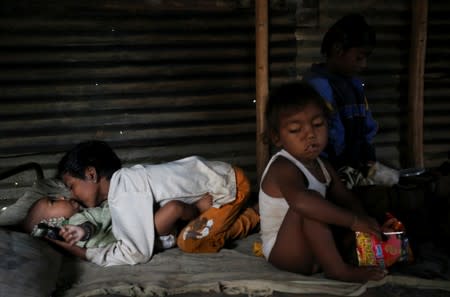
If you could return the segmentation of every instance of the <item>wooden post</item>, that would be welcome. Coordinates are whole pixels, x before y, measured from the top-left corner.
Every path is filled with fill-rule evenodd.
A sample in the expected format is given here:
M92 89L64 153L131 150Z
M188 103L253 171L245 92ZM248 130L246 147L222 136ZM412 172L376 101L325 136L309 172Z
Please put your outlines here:
M409 165L415 167L424 167L424 154L423 137L424 115L424 94L423 96L424 80L425 56L426 50L427 28L428 0L414 0L412 3L412 20L411 41L409 73L408 104L408 143L411 154L408 159Z
M255 12L256 42L256 122L256 165L258 184L265 166L269 157L269 146L263 142L262 134L265 129L265 120L264 113L267 101L268 91L269 93L268 68L268 0L255 0Z

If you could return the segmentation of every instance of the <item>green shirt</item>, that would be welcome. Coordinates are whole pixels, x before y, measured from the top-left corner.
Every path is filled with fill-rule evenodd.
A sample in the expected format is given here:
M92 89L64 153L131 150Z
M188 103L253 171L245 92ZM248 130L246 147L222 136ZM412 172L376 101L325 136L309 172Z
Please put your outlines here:
M74 225L80 225L86 222L92 223L95 227L95 232L91 235L89 239L85 241L81 241L77 242L77 246L85 248L104 247L116 241L116 239L112 232L112 227L111 216L107 200L101 206L92 208L87 208L69 218L67 224Z

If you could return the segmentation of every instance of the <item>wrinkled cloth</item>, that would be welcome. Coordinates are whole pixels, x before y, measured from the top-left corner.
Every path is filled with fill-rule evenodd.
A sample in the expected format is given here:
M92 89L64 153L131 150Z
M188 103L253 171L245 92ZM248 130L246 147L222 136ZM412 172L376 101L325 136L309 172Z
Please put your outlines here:
M253 234L236 242L232 249L225 248L216 253L185 253L178 249L170 249L155 255L151 262L140 265L103 268L84 261L71 258L66 260L58 277L60 286L56 289L55 296L66 297L85 297L103 295L144 296L170 296L180 294L198 295L211 294L227 294L232 295L243 294L247 296L260 297L288 294L321 294L337 296L360 296L369 288L381 286L386 284L390 287L397 285L410 287L416 290L423 289L417 296L435 296L428 293L425 289L438 289L450 292L450 282L441 280L431 280L403 275L389 275L380 281L370 281L364 284L345 282L325 278L322 274L315 274L311 276L306 276L277 269L263 258L254 256L252 250L253 242L259 238L258 234Z
M196 219L190 222L180 233L177 240L177 246L185 252L196 253L213 253L217 252L225 246L230 241L246 237L259 223L259 216L252 207L243 209L250 196L250 183L248 179L240 168L235 167L237 190L236 199L232 202L226 204L219 208L211 208L204 212Z
M377 161L369 167L368 172L366 177L360 170L348 166L344 166L339 169L338 172L340 178L347 188L351 190L356 186L381 185L388 186L392 186L398 183L400 176L400 172L397 170L384 165Z

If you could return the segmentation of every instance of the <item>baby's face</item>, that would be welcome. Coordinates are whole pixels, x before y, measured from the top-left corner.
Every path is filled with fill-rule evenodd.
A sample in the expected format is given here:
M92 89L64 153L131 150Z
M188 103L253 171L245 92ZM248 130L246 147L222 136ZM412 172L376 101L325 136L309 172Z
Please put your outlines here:
M50 197L45 197L40 200L37 207L36 211L43 215L44 218L56 218L60 217L69 218L76 213L80 211L80 204L76 201L72 199L68 200L62 197L54 199L48 198Z

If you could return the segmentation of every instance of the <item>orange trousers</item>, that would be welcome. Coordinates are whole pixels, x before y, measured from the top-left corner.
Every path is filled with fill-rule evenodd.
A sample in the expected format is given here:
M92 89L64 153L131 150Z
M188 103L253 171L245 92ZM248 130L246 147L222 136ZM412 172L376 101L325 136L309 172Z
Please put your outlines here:
M242 209L250 196L250 183L241 168L234 167L236 178L237 189L236 194L236 199L229 203L223 205L219 208L212 207L195 219L182 229L177 238L177 245L182 251L192 253L212 253L217 252L228 242L232 240L246 237L256 226L259 222L259 216L253 208Z

